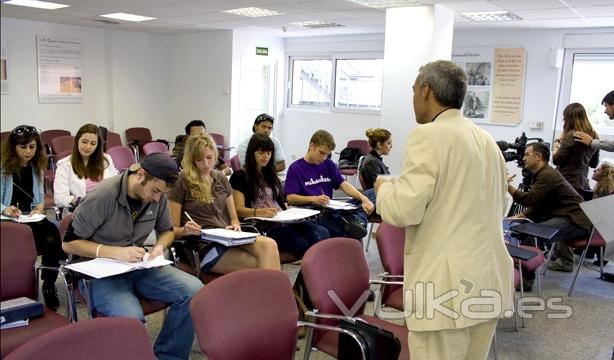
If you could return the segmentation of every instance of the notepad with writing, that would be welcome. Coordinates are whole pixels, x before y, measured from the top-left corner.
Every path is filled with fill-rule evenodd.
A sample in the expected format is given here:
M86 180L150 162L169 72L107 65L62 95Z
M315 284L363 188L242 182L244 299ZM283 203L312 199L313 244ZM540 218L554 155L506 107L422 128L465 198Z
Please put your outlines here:
M335 200L329 200L329 203L325 207L330 209L337 210L354 210L358 208L356 205L349 203L341 201Z
M221 228L217 228L213 229L201 229L201 240L216 242L226 246L235 246L253 243L259 234L251 232L244 232L229 230Z
M92 260L70 264L65 266L68 269L82 273L95 278L102 278L116 275L136 270L164 266L173 263L160 255L152 260L130 263L108 258L97 258Z
M278 212L274 217L266 218L268 217L250 217L245 219L247 220L254 219L259 220L275 222L290 222L302 220L318 214L321 212L318 210L302 208L294 207L283 211Z
M15 222L22 223L37 222L43 220L46 216L43 214L31 214L23 215L23 214L18 217L11 217L3 215L1 215L1 220L10 220Z

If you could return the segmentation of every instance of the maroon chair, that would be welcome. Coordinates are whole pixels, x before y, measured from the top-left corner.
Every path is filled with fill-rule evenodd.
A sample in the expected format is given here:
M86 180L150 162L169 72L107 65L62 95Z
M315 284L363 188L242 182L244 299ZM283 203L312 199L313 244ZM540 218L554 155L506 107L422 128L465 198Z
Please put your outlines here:
M375 317L363 314L364 304L368 298L369 282L369 269L360 242L350 238L331 238L313 245L305 254L302 260L301 269L308 294L317 312L314 316L318 324L337 326L338 320L330 317L357 316L371 324L392 332L401 341L401 351L399 359L409 359L409 351L407 342L408 332L407 328ZM313 346L336 358L338 347L338 333L316 331L312 334L310 329L305 350L307 354ZM355 314L343 314L339 306L340 301L350 310L362 301Z
M238 155L234 155L230 160L230 166L233 171L234 172L240 170L241 168L240 160Z
M2 221L0 225L0 242L1 246L0 261L0 301L24 297L38 300L38 283L37 279L38 273L35 269L37 255L33 235L30 227L24 224ZM44 308L42 317L30 319L28 326L0 330L0 357L4 357L21 345L34 338L67 324L68 320L54 312Z
M604 252L605 247L607 243L600 233L595 229L593 229L588 239L582 239L566 242L564 243L568 246L574 249L583 249L581 257L575 272L573 280L571 284L568 292L568 296L572 297L573 288L574 288L577 277L585 259L589 247L598 247L600 252L600 278L603 278L604 274L603 266L604 266L603 260Z
M144 144L142 148L143 154L145 156L155 153L168 153L168 149L166 144L159 142L151 142Z
M72 153L72 149L70 150L64 151L55 155L56 162L62 159L71 155Z
M108 133L107 131L107 136L105 144L105 152L106 152L111 148L118 146L123 146L120 134L113 132L109 131Z
M287 275L279 271L259 269L252 269L234 272L223 276L198 291L191 300L190 309L195 331L201 351L211 360L221 359L225 360L244 359L261 360L276 359L292 359L296 349L297 337L298 310L294 299L290 282Z
M107 152L111 157L114 165L118 172L122 172L130 167L131 165L136 163L135 155L134 155L133 151L125 147L117 146L108 149Z
M219 157L224 160L226 160L226 151L231 149L233 148L227 148L225 144L225 140L224 135L217 133L209 133L209 134L212 138L216 144L217 150L218 148Z
M28 342L22 345L6 357L7 360L42 360L79 359L86 358L90 360L125 359L155 359L148 333L145 327L139 320L128 318L99 318L63 326Z
M369 144L367 140L351 140L347 142L346 148L358 148L363 156L367 155L371 149ZM357 174L358 167L351 167L347 168L339 169L340 173L345 176L352 176Z
M70 131L58 129L50 129L52 130L47 130L43 131L40 133L41 137L41 142L44 147L46 147L48 155L49 154L51 154L51 144L53 139L60 136L64 136L71 135Z
M381 223L376 233L376 241L380 257L385 273L383 275L384 279L400 281L403 279L404 271L404 256L405 234L405 229L392 226L386 223ZM382 304L398 310L403 311L403 290L401 285L383 285L380 295Z
M368 224L368 229L367 240L365 246L365 251L368 252L373 230L374 224L381 224L382 222L381 216L374 211L369 215L367 217ZM365 190L365 182L364 178L360 172L357 172L357 178L359 179L362 189ZM359 166L362 161L363 157L362 156L359 162Z
M51 148L53 154L59 154L66 151L72 150L74 145L75 140L74 136L68 135L64 135L56 137L51 140Z

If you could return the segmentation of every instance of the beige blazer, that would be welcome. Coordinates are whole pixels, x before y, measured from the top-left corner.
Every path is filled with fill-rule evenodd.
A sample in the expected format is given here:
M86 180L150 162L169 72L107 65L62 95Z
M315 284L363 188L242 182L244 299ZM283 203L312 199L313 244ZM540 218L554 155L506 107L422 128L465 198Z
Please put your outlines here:
M402 173L396 183L385 183L378 189L376 209L386 223L405 228L406 232L404 255L404 294L407 328L412 331L427 331L462 328L501 316L513 308L513 264L504 244L501 224L507 187L505 162L498 147L490 135L462 116L459 110L451 109L439 115L434 122L419 126L410 133L406 147ZM437 303L426 299L439 299L444 307L437 311ZM430 309L427 303L435 306Z

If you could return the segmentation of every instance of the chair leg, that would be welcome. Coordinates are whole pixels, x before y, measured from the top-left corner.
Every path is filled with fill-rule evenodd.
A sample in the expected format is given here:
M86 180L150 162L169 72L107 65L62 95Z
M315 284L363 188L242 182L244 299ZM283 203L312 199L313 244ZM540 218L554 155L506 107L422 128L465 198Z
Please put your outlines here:
M584 261L587 252L590 245L590 241L588 241L586 246L582 253L581 257L576 270L571 284L568 292L568 296L571 297L572 295L573 289L575 285L576 280Z
M546 262L544 265L544 269L542 273L544 275L545 275L550 261L556 245L556 241L552 243L551 246Z
M368 252L371 239L373 228L374 224L372 223L368 223L368 225L367 225L369 230L368 231L366 243L365 248L365 252Z
M517 333L518 329L518 302L516 294L516 290L514 288L514 296L513 294L514 302L514 306L515 304L514 311L514 328Z
M600 247L600 279L604 279L604 258L603 260L604 254L604 246Z
M520 299L519 304L523 304L524 293L523 278L522 267L521 262L519 259L518 269L519 267L520 277ZM521 315L521 327L523 328L527 327L525 325L525 317ZM524 312L522 308L522 315L524 315ZM518 307L521 308L521 306Z
M312 345L313 335L314 329L312 328L307 328L307 335L305 343L305 347L303 359L307 360L311 357L310 356Z

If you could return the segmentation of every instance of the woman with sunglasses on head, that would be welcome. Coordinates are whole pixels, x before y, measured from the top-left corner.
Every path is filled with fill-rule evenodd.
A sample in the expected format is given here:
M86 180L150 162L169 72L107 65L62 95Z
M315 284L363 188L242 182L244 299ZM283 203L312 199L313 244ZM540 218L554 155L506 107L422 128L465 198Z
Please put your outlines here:
M44 214L44 201L43 172L47 165L47 158L44 151L39 134L35 127L23 125L15 128L2 144L1 163L1 174L2 178L1 193L1 206L2 216L17 217L23 214ZM32 230L37 251L42 257L42 266L59 267L59 261L66 257L61 248L61 240L57 226L45 218L41 221L26 223ZM47 308L54 310L59 307L55 284L59 272L51 270L43 270L41 275L43 283L43 294Z
M117 171L114 166L112 159L109 155L103 152L102 140L101 133L97 125L90 124L85 124L78 131L75 137L75 142L73 147L72 154L62 159L57 162L54 184L54 198L55 204L59 207L68 208L72 209L77 206L83 197L98 185L98 183L104 179L117 175Z
M256 216L271 218L279 211L286 210L286 206L281 185L276 173L276 164L272 157L275 149L274 143L268 136L261 134L254 134L249 141L246 152L246 162L242 169L233 173L230 180L233 190L234 203L239 217L244 218ZM289 253L296 259L300 259L308 248L319 241L330 237L328 230L324 227L314 222L305 222L290 224L283 224L266 222L267 228L263 229L267 235L275 240L280 251Z

